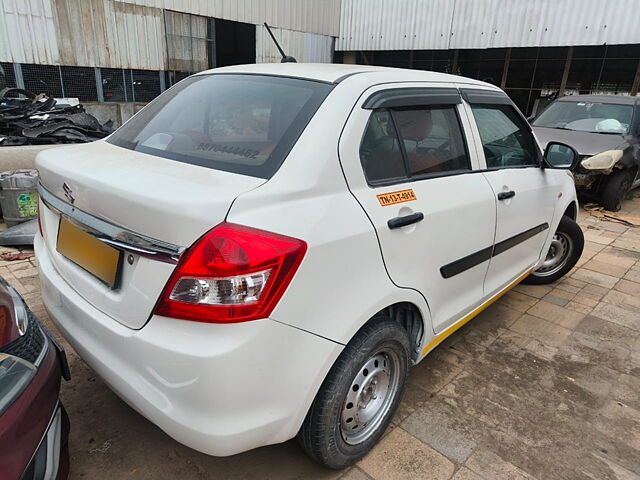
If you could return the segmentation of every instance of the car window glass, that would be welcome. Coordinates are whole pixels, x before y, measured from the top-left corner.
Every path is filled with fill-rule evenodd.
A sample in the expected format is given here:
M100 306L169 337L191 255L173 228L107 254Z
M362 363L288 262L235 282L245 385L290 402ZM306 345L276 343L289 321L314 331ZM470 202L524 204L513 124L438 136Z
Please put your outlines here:
M454 106L441 107L394 109L393 114L406 154L411 176L418 175L464 170L469 170L470 166L459 121Z
M632 121L633 109L632 105L627 105L587 102L557 101L552 104L533 122L533 126L608 134L624 134L628 133Z
M509 105L471 105L480 135L488 168L494 168L528 166L539 166L539 152L532 134L517 113Z
M360 157L366 177L369 182L374 182L386 180L399 179L406 177L406 173L399 143L389 111L385 110L375 110L371 115L360 146Z
M332 86L318 82L290 78L255 75L214 75L195 75L179 83L160 96L109 137L107 141L122 147L186 163L264 178L269 178L277 169L321 103L331 90Z

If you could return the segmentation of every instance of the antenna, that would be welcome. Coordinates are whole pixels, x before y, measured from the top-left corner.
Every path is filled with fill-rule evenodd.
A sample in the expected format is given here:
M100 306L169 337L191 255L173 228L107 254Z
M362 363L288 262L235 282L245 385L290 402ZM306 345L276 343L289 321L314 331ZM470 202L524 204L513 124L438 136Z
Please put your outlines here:
M264 25L275 44L278 50L281 55L281 63L297 63L296 59L295 58L291 56L287 56L279 44L272 32L270 28L266 22L264 22Z

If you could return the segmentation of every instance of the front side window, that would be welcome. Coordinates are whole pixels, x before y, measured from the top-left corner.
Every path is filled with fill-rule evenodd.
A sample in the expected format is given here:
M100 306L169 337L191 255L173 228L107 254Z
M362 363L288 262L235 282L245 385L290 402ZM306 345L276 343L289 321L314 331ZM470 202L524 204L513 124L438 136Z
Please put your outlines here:
M422 178L426 176L448 174L455 172L470 170L470 164L461 127L454 105L444 106L379 109L372 113L360 147L360 157L367 179L370 183L383 182L387 183L397 181Z
M263 178L270 178L278 168L321 103L331 90L332 86L321 82L272 76L250 75L197 75L184 80L160 96L108 138L108 142L126 148L181 162Z
M472 109L480 135L486 162L488 168L539 166L540 154L533 136L524 122L510 105L472 105Z
M533 126L552 128L607 134L628 134L632 122L633 112L633 107L628 105L586 102L558 101L552 104L533 122Z

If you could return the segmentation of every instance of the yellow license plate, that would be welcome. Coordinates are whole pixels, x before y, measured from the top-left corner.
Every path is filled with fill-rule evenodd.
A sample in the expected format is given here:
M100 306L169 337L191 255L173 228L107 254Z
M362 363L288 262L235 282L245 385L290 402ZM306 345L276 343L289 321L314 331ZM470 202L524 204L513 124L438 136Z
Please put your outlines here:
M58 252L102 281L112 288L116 286L120 261L120 251L102 242L92 235L82 230L65 218L61 218L58 232L57 247Z

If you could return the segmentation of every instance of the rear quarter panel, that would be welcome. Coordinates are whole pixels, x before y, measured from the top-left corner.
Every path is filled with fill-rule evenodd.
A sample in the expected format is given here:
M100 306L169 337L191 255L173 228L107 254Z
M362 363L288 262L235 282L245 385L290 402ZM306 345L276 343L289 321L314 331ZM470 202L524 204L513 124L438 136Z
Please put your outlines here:
M305 330L343 344L347 343L364 323L376 313L391 304L403 301L412 302L419 308L431 333L428 308L422 296L413 290L397 288L390 280L385 269L377 238L369 220L356 200L349 191L338 158L338 140L345 122L358 97L371 83L358 82L355 75L354 80L338 85L325 101L305 130L280 169L271 180L260 187L242 195L235 201L228 215L228 221L287 235L304 240L308 245L308 251L291 284L271 315L274 320Z

